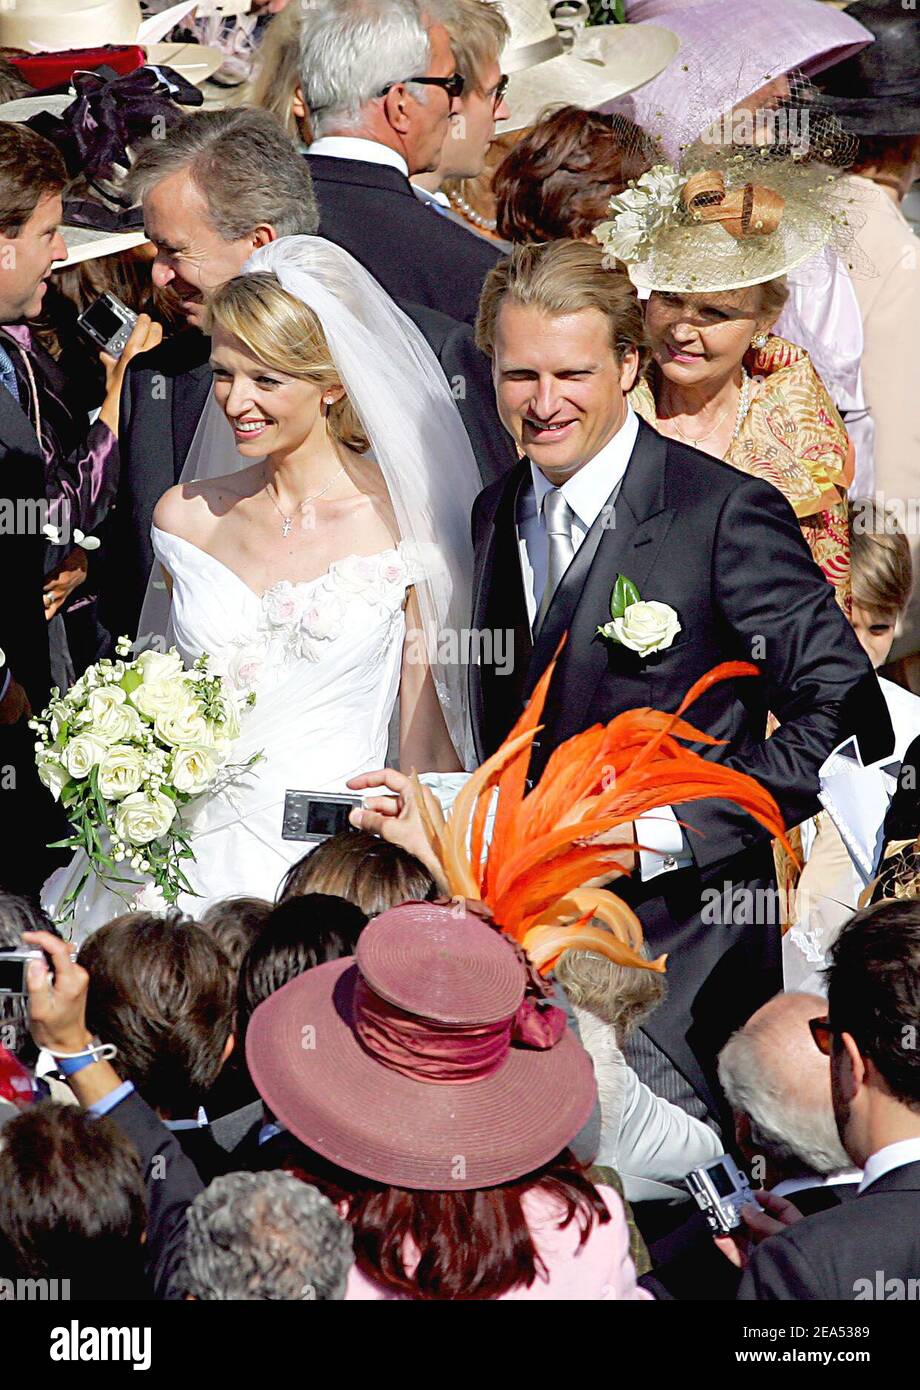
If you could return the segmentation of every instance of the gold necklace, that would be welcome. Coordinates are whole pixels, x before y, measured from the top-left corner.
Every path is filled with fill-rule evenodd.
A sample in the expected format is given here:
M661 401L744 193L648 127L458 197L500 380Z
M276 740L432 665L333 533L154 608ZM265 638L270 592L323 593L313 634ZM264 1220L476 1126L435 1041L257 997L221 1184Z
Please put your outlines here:
M283 537L289 536L293 527L293 516L285 514L271 493L269 481L265 473L265 469L263 464L263 476L265 480L264 490L278 513L282 519L281 533ZM317 499L325 494L336 480L347 471L343 465L328 481L326 485L319 491L304 498L297 505L296 510L302 513L305 506L310 502Z
M750 392L749 379L746 371L742 366L742 381L732 441L736 438L748 409ZM723 421L728 411L726 406L717 419L715 424L708 432L695 438L687 437L677 423L675 417L670 417L670 423L683 441L694 447L708 439L715 433Z

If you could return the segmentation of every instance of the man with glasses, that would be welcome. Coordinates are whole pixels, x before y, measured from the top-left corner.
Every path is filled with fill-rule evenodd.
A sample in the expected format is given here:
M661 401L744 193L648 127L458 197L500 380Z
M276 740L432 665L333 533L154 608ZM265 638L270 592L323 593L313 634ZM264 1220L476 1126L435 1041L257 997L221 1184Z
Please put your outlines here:
M508 119L510 112L504 100L509 78L501 72L499 59L511 32L500 8L491 0L455 0L455 18L447 23L453 54L459 70L467 76L457 115L453 117L437 169L414 175L412 181L418 197L432 210L457 222L476 236L475 224L464 220L454 208L442 186L450 179L474 179L484 171L487 152L495 137L497 122Z
M775 1230L754 1252L742 1278L740 1300L914 1300L920 1299L920 900L887 900L853 916L831 949L827 1015L811 1019L810 1028L817 1047L830 1058L832 1097L839 1138L854 1164L864 1170L856 1198L844 1205L803 1218L793 1204L780 1198L767 1199L768 1214L750 1218L749 1224L760 1236Z
M416 199L409 177L436 170L468 80L455 61L446 24L455 22L449 0L319 0L304 10L301 21L301 85L316 137L307 154L320 211L319 234L341 245L359 260L391 295L472 325L483 280L499 255L498 249L448 220L434 216Z

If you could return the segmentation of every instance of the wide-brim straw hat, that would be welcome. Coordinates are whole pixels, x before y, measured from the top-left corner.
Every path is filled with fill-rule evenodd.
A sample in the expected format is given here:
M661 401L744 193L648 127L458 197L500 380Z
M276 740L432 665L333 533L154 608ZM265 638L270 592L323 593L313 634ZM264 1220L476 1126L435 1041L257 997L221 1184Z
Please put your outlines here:
M388 1185L418 1190L471 1190L509 1182L543 1166L567 1146L589 1118L597 1094L591 1061L567 1027L554 1046L501 1045L501 1060L481 1074L450 1068L459 1080L432 1080L425 1067L441 1067L444 1050L475 1045L476 1036L509 1027L524 998L527 971L506 938L479 918L429 903L413 903L388 911L372 921L360 936L356 956L322 965L299 976L263 1002L251 1017L246 1036L246 1056L252 1078L268 1109L297 1139L341 1168ZM368 1026L366 999L395 1013L397 1027L409 1029L410 1046L393 1054L387 1037L379 1046Z
M88 49L112 45L140 44L145 49L149 63L171 66L191 83L198 85L217 71L223 61L223 54L215 48L191 44L146 42L139 36L142 20L139 0L17 0L13 6L0 5L0 47L23 49L28 53L63 51L75 48Z
M534 125L545 107L563 102L589 110L638 88L661 73L679 52L679 39L667 29L649 25L601 25L578 31L572 51L566 51L545 0L502 0L502 8L511 29L511 36L500 58L502 69L510 78L506 101L512 116L499 125L500 134Z

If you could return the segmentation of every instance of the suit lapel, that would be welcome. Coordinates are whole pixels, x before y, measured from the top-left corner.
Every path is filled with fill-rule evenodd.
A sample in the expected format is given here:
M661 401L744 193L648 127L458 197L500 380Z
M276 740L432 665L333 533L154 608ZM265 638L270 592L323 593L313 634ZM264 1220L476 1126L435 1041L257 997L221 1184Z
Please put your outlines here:
M171 406L173 449L173 467L175 482L179 479L209 393L212 377L209 360L171 379L167 385L172 397Z
M477 547L474 571L474 628L481 633L510 633L512 669L500 677L492 666L483 665L471 667L475 739L480 760L494 751L520 713L523 687L530 663L532 641L522 580L516 522L517 503L521 488L529 477L529 465L525 459L512 471L496 507L488 533ZM507 650L504 644L496 650Z
M555 595L535 644L523 694L527 700L564 634L568 632L547 703L541 765L549 750L584 726L586 713L601 676L609 670L609 644L596 635L596 628L610 618L610 596L618 572L632 580L643 595L673 519L673 509L665 506L666 440L640 421L638 437L615 504L605 506L580 546Z
M16 402L10 392L4 388L0 388L0 440L8 453L14 452L24 454L34 458L43 459L42 453L38 437L26 411ZM11 344L11 356L16 350L16 344Z

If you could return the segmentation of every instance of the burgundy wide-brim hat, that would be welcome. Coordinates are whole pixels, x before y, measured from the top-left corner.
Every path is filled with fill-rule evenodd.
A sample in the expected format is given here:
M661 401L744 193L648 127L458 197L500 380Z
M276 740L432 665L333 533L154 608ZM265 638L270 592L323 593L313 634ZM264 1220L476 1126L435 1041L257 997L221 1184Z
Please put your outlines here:
M268 1108L296 1138L342 1168L392 1186L428 1190L463 1190L489 1187L521 1177L548 1162L570 1143L592 1113L596 1091L591 1060L567 1027L559 1027L553 1045L520 1043L517 1020L527 1013L525 969L510 943L481 919L429 903L404 905L376 917L361 934L356 956L319 966L289 982L257 1008L247 1028L246 1053L252 1079Z

